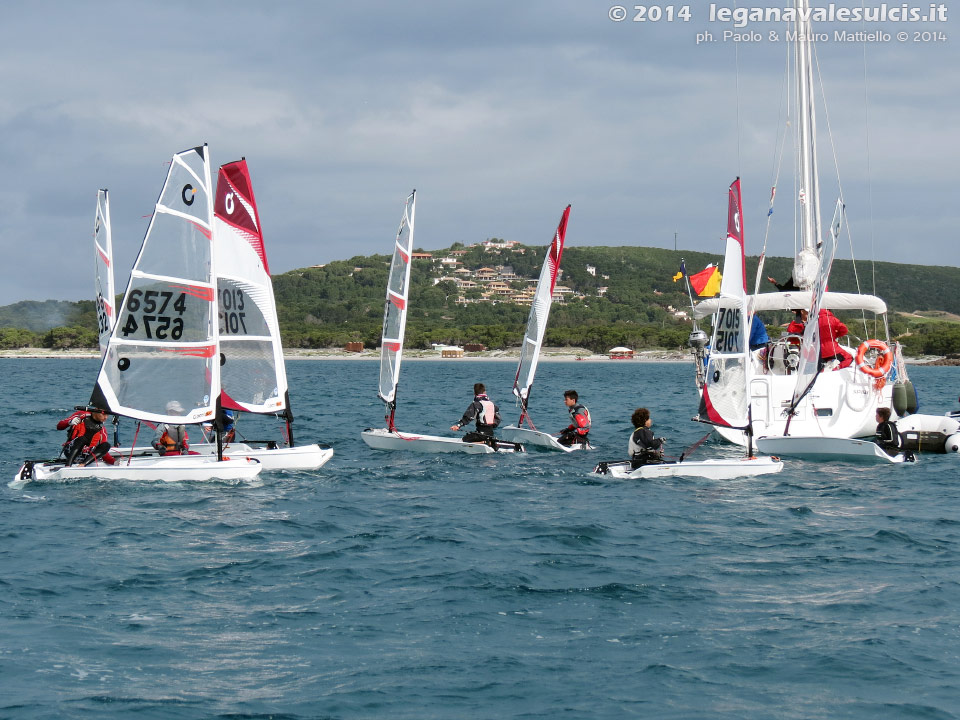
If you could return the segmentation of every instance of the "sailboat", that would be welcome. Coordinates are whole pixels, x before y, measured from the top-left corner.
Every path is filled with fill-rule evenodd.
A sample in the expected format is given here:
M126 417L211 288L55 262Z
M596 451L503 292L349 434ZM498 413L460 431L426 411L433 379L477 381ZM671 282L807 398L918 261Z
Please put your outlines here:
M528 406L552 302L552 296L560 266L570 208L569 204L563 213L543 263L535 295L532 302L513 389L514 394L520 403L521 413L516 425L506 426L500 430L500 435L504 440L525 443L540 447L568 452L585 447L579 443L568 446L561 444L556 437L536 429L530 417ZM522 427L525 421L529 428Z
M175 154L134 266L101 365L89 405L148 423L191 424L214 420L220 394L220 359L216 313L216 239L213 232L213 203L208 149L206 145ZM16 484L36 480L61 480L91 477L138 480L247 480L261 472L260 461L243 457L197 455L137 458L130 455L110 465L99 462L85 466L65 466L64 461L27 461L13 479Z
M400 433L394 424L397 404L397 391L403 351L410 285L410 275L414 233L416 193L414 189L407 198L394 246L386 294L382 339L378 396L384 402L386 411L386 428L362 430L361 437L369 447L380 450L407 450L425 452L458 452L474 454L486 454L496 452L511 452L522 447L509 442L496 447L483 442L464 442L459 438L418 434Z
M259 459L264 470L311 470L321 468L333 455L333 450L316 444L294 445L293 419L275 301L258 210L246 161L243 159L220 166L213 209L214 213L213 229L216 251L218 341L220 364L220 408L237 412L278 415L285 420L286 447L274 441L253 441L231 442L224 447L225 451ZM194 443L189 449L202 454L217 454L217 443Z
M758 269L753 295L748 299L754 313L810 309L808 326L817 327L819 309L856 312L863 315L863 335L867 336L867 312L874 315L883 331L883 340L867 341L858 348L841 345L846 353L867 357L865 362L821 373L815 384L805 383L803 393L797 397L797 371L802 362L809 369L811 360L800 357L817 351L806 338L787 336L775 339L767 349L749 355L752 377L749 388L752 410L751 432L757 437L779 437L789 433L809 437L857 438L872 435L876 427L875 414L878 407L891 407L895 418L909 410L909 404L894 403L894 372L898 386L906 381L906 371L898 345L890 341L886 304L878 297L869 294L827 292L828 268L818 289L814 287L823 268L823 243L831 241L821 233L820 195L816 145L817 137L814 95L813 45L809 1L795 0L797 22L793 61L795 68L797 120L788 124L796 130L799 158L797 175L801 246L794 259L792 278L798 289L771 293L759 293L766 253L766 240ZM713 317L722 321L721 298L701 301L695 308L695 319ZM749 440L744 428L717 426L717 431L727 440L744 446ZM892 355L893 367L881 368L879 362L870 363L870 347L878 346ZM691 338L699 368L706 360L706 349ZM722 402L724 391L718 388L713 399ZM772 215L776 189L774 185L768 217ZM705 386L701 376L696 383L702 396ZM812 359L814 369L819 358Z
M714 326L699 412L695 419L718 427L735 428L744 432L748 440L746 456L739 458L718 458L701 461L686 461L683 455L677 463L650 464L632 470L629 462L599 464L595 472L623 478L651 478L684 476L723 479L770 474L782 471L784 465L778 458L753 455L751 428L751 400L749 391L753 377L748 338L753 315L746 287L746 269L742 215L740 179L736 178L729 188L727 234L723 274L720 287L718 319Z
M95 278L95 297L98 327L98 335L101 359L105 353L116 316L112 239L109 203L109 194L107 189L98 190L96 209L94 234Z

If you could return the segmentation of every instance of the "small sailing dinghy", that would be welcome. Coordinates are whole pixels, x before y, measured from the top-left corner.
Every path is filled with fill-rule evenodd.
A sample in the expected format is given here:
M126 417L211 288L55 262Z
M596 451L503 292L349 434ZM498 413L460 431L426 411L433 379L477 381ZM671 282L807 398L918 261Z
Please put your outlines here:
M362 430L361 437L370 448L381 450L405 450L434 453L453 452L476 454L522 451L522 446L511 443L464 442L459 438L418 434L399 433L395 425L395 414L397 403L397 392L405 332L414 232L416 191L414 189L407 199L395 243L387 287L381 348L381 356L378 395L385 405L387 428Z
M749 390L752 376L748 340L753 314L746 288L746 268L739 177L729 187L728 223L723 274L720 289L718 318L714 324L711 348L698 415L695 420L716 426L742 429L748 439L746 457L726 459L722 458L688 462L683 454L677 463L649 464L632 469L629 462L599 464L594 472L623 478L700 477L720 480L777 473L783 470L783 463L774 457L754 457L752 450L752 416Z
M216 311L216 281L210 165L206 145L175 154L131 275L103 358L89 406L150 423L190 424L213 420L220 392L220 365ZM126 480L249 480L261 472L259 461L242 457L218 456L189 455L158 458L120 458L113 466L99 461L83 467L66 466L65 461L27 461L13 479L18 485L37 480L62 480L85 477ZM167 409L180 407L183 414Z
M841 460L859 462L893 463L916 462L916 455L901 453L891 456L873 441L867 440L848 438L813 436L771 436L757 439L757 444L766 452L801 458L807 460Z
M521 407L520 417L516 425L506 426L500 430L500 435L504 440L528 444L536 447L571 452L578 449L591 449L589 444L578 443L568 446L560 443L557 437L536 429L529 415L528 405L552 302L552 297L560 266L570 208L569 204L564 211L542 266L536 293L532 302L513 389ZM522 427L525 421L529 427Z
M293 420L275 301L258 210L246 161L242 159L220 166L214 204L213 238L216 252L218 336L221 386L219 407L236 412L277 415L285 420L285 442L248 440L226 443L223 451L259 459L264 470L313 470L322 467L333 455L333 449L316 444L294 445ZM191 451L208 455L217 453L217 443L198 443L190 446Z

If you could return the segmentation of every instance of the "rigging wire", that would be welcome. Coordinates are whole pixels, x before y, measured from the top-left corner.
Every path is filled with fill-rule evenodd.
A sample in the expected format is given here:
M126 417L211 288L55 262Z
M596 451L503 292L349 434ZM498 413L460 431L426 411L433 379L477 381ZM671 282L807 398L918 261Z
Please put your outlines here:
M876 271L874 211L872 181L869 110L869 98L867 52L867 44L865 40L862 45L864 97L864 116L866 155L866 163L868 198L869 226L871 251L872 292L876 296ZM866 38L865 1L861 1L863 12L861 23L864 37ZM878 318L874 316L874 336L878 335Z
M820 92L823 99L823 107L834 165L840 200L845 205L844 194L840 176L838 156L831 125L829 110L827 106L825 89L819 63L819 58L815 43L812 44L814 62L820 87ZM856 263L851 230L849 222L845 223L850 248L851 260L858 294L862 294L862 290ZM865 334L869 334L865 309L861 308L862 322Z

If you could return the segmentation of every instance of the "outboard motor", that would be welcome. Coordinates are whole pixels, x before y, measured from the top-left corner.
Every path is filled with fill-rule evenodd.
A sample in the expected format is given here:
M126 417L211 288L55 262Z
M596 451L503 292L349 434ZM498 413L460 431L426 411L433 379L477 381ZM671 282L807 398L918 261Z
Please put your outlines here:
M706 333L698 328L692 331L688 339L688 344L694 351L696 370L696 380L698 388L702 388L705 383L705 349L709 339Z

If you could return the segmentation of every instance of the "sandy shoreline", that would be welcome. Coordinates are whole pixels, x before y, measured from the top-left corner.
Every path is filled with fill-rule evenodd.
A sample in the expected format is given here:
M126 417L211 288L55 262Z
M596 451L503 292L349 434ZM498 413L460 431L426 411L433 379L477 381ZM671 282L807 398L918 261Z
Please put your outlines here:
M404 360L427 360L448 362L477 361L518 361L520 353L519 348L502 351L487 351L467 354L462 358L441 358L437 351L427 350L407 350L404 354ZM318 349L314 350L291 350L283 353L286 360L327 360L378 361L380 356L378 351L366 350L361 353L349 352L338 349ZM100 357L99 352L87 350L53 350L41 348L22 348L24 349L0 351L0 359L96 359ZM608 356L592 354L587 351L576 352L565 349L545 349L541 355L540 362L612 362ZM661 350L642 350L636 353L633 362L692 362L691 352ZM614 362L631 362L628 360L618 360Z
M517 362L521 353L518 349L466 353L463 358L441 358L438 352L430 350L407 350L404 354L404 360L438 361L453 363L467 361L502 361ZM288 350L284 354L285 360L322 360L379 361L379 351L366 350L361 353L349 352L339 349ZM0 350L0 359L96 359L100 357L99 352L87 350L53 350L42 348L23 348L15 350ZM549 348L542 352L540 362L632 362L628 360L612 360L606 355L592 354L585 350L578 352L560 348ZM693 357L690 351L655 349L636 352L633 362L693 362ZM905 362L911 365L944 364L942 356L924 356L915 358L906 358Z

